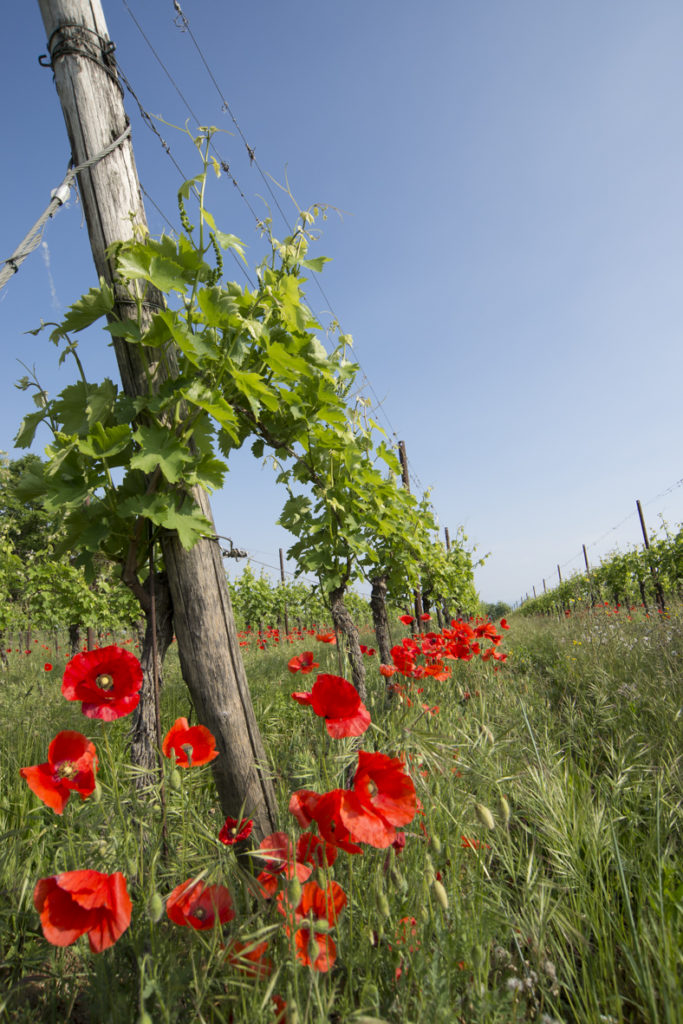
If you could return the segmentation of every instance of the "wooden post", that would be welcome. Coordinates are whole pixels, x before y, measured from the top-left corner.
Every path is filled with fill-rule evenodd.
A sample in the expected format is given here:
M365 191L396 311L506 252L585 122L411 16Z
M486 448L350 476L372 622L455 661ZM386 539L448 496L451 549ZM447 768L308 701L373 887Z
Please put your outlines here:
M165 532L161 544L173 602L175 628L182 671L189 688L199 721L213 732L221 756L212 763L223 814L234 816L246 815L254 818L257 839L277 828L277 806L273 787L262 767L266 760L241 657L218 540L201 540L189 551L184 551L175 532ZM75 165L83 164L124 135L128 125L114 59L100 0L38 0L48 40L48 47ZM113 269L105 250L115 242L132 238L135 224L144 228L146 221L130 138L126 138L110 154L79 174L79 187L97 274L113 283ZM166 376L157 350L135 347L115 338L113 343L125 393L132 396L148 393L147 373L159 387ZM151 288L144 306L143 330L164 298ZM115 285L118 316L137 318L136 308ZM197 487L190 492L203 514L213 521L207 495ZM178 371L169 359L171 374Z
M535 585L532 585L533 592L534 598L535 600L537 597L537 595Z
M547 588L545 579L543 579L543 583L544 593L547 593Z
M583 543L582 546L586 570L589 582L589 587L591 602L591 608L595 608L596 600L595 593L593 587L593 581L590 569L586 546Z
M410 485L407 459L405 441L398 441L398 447L399 459L401 466L403 487L410 493Z
M449 551L451 546L449 531L448 527L444 527L445 536L446 550Z
M402 483L404 488L410 493L410 485L405 441L398 441L398 447L399 459L402 471ZM417 631L419 632L422 626L421 617L423 610L420 588L414 589L414 612L416 620Z
M666 608L662 588L653 565L650 563L650 572L652 577L659 606L662 611ZM645 549L648 551L650 550L650 544L640 500L636 499L636 504L641 526Z
M559 582L562 583L562 577L559 563L557 566L557 570L558 574Z
M285 575L284 562L283 549L279 547L279 554L281 578L281 583L284 588L285 582ZM286 600L284 602L284 616L285 634L289 636L289 627L288 610Z

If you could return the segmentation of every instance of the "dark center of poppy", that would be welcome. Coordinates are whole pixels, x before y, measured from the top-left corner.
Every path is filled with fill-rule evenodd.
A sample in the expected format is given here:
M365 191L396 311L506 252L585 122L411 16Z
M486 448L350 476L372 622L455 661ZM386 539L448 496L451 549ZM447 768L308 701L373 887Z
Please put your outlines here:
M191 915L200 921L205 920L207 916L207 912L205 908L200 906L192 909Z
M189 765L192 766L193 745L189 743L181 744L181 749L185 752Z
M367 784L367 789L369 794L371 798L374 798L377 794L379 790L376 784L373 780L369 780Z
M72 780L78 776L78 770L73 761L63 761L57 766L56 775L61 779L67 779Z
M96 677L95 683L101 690L109 691L113 689L114 685L114 679L112 675L108 673L102 673Z

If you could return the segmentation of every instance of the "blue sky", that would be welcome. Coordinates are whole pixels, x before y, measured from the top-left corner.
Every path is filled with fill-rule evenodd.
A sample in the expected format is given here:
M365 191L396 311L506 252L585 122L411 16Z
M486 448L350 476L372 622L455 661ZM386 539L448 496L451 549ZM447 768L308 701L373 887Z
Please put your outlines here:
M264 173L289 185L302 208L319 201L344 212L329 214L315 254L332 257L321 278L326 298L311 285L309 303L320 314L330 305L355 342L355 352L381 405L380 423L406 443L415 486L429 487L439 520L454 535L459 524L488 560L475 579L483 599L515 601L528 591L582 566L582 542L595 562L612 547L641 541L634 499L642 499L649 528L683 519L683 478L681 382L683 378L683 109L683 6L676 0L546 3L541 0L446 0L416 6L400 0L227 4L213 0L183 0L192 30ZM42 212L68 166L68 142L51 74L37 64L46 41L37 1L14 5L12 30L0 39L0 81L4 98L0 258L6 258ZM70 382L47 338L24 332L59 315L96 281L81 209L73 199L47 226L42 245L1 292L0 448L15 456L11 442L30 401L12 385L24 372L16 359L34 364L51 394ZM258 217L272 212L276 234L288 230L188 36L176 27L172 2L128 2L200 122L227 129L217 145ZM290 537L274 524L282 501L268 469L241 452L213 506L218 528L264 563L274 565ZM146 111L182 126L189 114L120 0L105 0L105 14L120 64ZM126 93L141 184L173 224L180 176ZM212 186L208 204L222 229L241 236L254 263L262 252L254 217L226 177ZM100 334L89 336L82 349L90 376L117 375L113 358ZM189 141L162 123L158 127L188 177L199 170ZM267 178L289 220L296 216L291 201ZM149 227L157 235L167 225L148 204Z

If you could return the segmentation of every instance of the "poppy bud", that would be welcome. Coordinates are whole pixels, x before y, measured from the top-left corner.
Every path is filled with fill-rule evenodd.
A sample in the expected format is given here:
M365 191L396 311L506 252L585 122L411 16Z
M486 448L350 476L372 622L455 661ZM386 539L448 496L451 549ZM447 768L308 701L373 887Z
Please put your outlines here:
M433 891L436 898L444 910L448 910L449 904L448 896L442 883L436 878L432 884Z
M475 803L475 812L480 823L490 830L495 829L495 824L493 816L490 810L484 805L480 803Z
M137 1020L137 1024L154 1024L152 1017L143 1009L140 1014Z
M388 918L390 915L390 909L388 900L386 894L383 892L379 892L376 899L377 903L377 908L381 916Z
M330 931L331 927L330 923L324 918L319 918L315 920L315 931L318 933L326 933Z
M434 851L437 855L440 854L442 847L441 841L437 835L432 835L431 840L432 838L432 844L434 848Z
M291 907L295 907L298 905L301 899L302 891L301 881L295 875L289 882L287 886L287 900Z
M379 991L377 985L372 982L366 981L361 989L360 1000L362 1006L371 1005L376 1010L379 1006Z
M170 775L169 779L171 788L177 791L181 789L182 782L180 773L178 769L174 768Z
M421 920L425 923L429 922L430 918L430 910L427 903L423 903L420 908L420 914Z
M499 800L498 809L503 822L504 828L508 826L510 820L511 814L510 806L507 800L504 796L500 796Z
M315 937L316 933L311 929L309 934L308 955L312 964L314 964L321 952Z
M314 878L316 882L321 889L326 889L328 882L326 874L324 868L317 868L314 875Z
M93 803L101 803L102 794L101 787L98 781L96 781L94 790L90 798Z
M149 903L149 911L151 919L155 923L159 921L163 915L164 905L163 901L159 893L155 892L152 896Z
M427 853L425 860L425 875L429 884L432 884L435 878L435 871L433 863L431 857Z
M392 881L401 892L407 891L408 886L405 879L395 864L390 867L390 877Z

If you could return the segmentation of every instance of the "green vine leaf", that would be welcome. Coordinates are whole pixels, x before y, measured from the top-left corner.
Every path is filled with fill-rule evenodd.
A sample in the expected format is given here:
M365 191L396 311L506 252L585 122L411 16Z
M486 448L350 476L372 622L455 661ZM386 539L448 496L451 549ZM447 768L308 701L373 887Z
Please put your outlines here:
M165 479L174 484L181 480L185 466L192 461L192 457L172 431L165 427L157 425L141 425L132 436L142 449L132 456L129 464L132 469L138 469L148 474L152 473L158 465Z
M70 306L64 319L51 335L51 339L56 345L67 333L81 331L112 311L114 307L114 295L110 286L105 282L104 278L100 278L100 288L92 288L78 300Z
M317 272L321 272L325 264L326 263L331 261L329 257L320 256L302 261L302 267Z
M236 442L239 438L237 417L232 407L222 396L195 380L186 387L181 390L180 394L185 400L207 412Z
M184 549L189 550L204 536L212 536L214 532L211 522L202 514L198 507L186 499L186 508L178 509L172 504L172 496L158 493L153 495L137 495L121 503L118 511L125 516L143 516L162 528L172 531L177 531L180 542Z
M128 424L115 425L105 429L100 422L96 422L87 437L77 441L78 450L83 454L95 459L111 459L125 450L130 444L132 437L131 428Z
M46 418L46 414L45 410L39 410L35 412L27 414L23 419L14 441L15 448L30 448L33 442L37 428L42 421Z
M236 387L246 399L254 415L258 417L261 405L265 406L270 411L276 411L280 404L277 396L269 386L262 380L261 375L255 372L241 371L231 366L230 374Z

